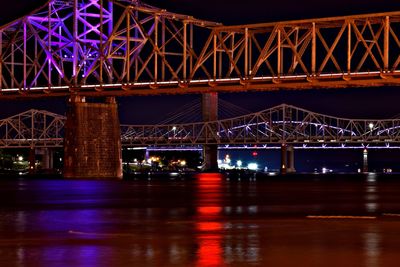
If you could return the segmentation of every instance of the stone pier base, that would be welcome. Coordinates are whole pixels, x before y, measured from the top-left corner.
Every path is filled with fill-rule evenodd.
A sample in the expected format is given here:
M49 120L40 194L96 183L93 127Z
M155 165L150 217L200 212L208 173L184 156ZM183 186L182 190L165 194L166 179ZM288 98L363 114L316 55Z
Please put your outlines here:
M106 103L87 103L83 97L75 97L70 99L69 108L67 115L67 121L65 127L64 156L64 169L63 174L65 178L77 178L92 179L105 178L122 179L122 160L121 143L120 126L115 98L108 98Z

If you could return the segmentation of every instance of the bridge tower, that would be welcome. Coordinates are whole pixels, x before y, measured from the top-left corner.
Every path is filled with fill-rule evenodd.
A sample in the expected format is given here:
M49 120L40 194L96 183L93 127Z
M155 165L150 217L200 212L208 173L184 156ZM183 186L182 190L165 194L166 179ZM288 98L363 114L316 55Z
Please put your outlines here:
M293 173L296 171L294 165L294 149L293 145L287 145L286 141L287 135L287 130L290 129L291 125L292 117L296 114L293 114L293 110L289 107L285 105L284 105L282 110L280 116L282 116L283 127L283 131L282 138L283 142L281 145L281 162L280 171L283 176L287 173Z
M218 120L218 93L206 93L202 95L202 109L203 121L205 122ZM218 170L218 144L205 144L203 148L204 170Z

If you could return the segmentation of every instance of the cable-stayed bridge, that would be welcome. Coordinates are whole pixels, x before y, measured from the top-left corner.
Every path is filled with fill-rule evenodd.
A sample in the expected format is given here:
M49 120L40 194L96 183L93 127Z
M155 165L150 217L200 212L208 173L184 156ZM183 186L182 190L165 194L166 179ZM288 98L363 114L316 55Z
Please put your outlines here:
M185 146L190 147L202 145L241 146L247 145L251 147L255 145L267 148L269 146L286 144L304 147L310 146L331 147L365 147L370 146L386 148L395 147L400 143L400 119L386 119L382 120L372 119L350 119L335 117L317 113L290 105L282 104L265 110L232 118L214 121L179 124L141 125L121 125L121 139L123 146L131 147L146 146L157 146L164 147ZM0 120L0 148L25 147L63 147L64 129L66 117L43 110L31 110Z

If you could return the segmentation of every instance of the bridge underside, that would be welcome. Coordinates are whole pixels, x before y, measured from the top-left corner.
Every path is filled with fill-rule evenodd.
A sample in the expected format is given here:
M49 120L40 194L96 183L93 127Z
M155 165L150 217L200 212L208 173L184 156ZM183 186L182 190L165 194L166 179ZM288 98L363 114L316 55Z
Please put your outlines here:
M87 85L84 87L76 88L68 86L60 87L49 91L48 88L32 88L27 92L21 92L17 89L11 89L8 91L3 91L0 96L0 100L15 99L23 98L26 99L30 98L57 97L68 97L72 94L84 97L112 97L135 96L167 95L196 94L223 93L233 93L251 91L303 90L324 89L346 89L351 88L374 87L400 86L400 81L398 74L386 75L378 73L369 73L369 74L350 76L352 75L331 75L331 77L323 77L295 76L287 78L267 77L261 77L257 81L237 79L235 78L228 81L215 81L211 80L207 81L195 82L191 84L183 84L176 82L159 83L137 84L116 84L94 85Z
M65 127L64 158L64 177L69 178L122 178L122 160L121 149L120 128L118 116L117 105L114 98L107 99L107 103L86 103L84 98L77 97L71 100Z

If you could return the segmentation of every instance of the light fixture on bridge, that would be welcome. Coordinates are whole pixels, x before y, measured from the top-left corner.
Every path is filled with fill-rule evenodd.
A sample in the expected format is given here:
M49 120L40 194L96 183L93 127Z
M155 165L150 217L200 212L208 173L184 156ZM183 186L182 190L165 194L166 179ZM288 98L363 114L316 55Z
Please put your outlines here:
M372 123L373 122L369 123L369 128L371 131L374 127L374 124Z

